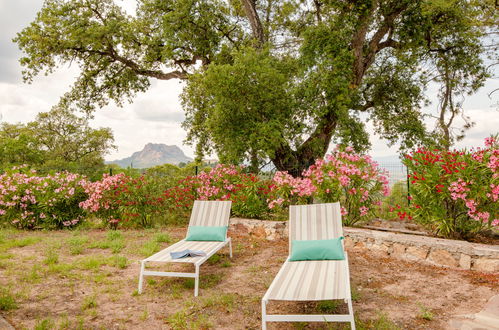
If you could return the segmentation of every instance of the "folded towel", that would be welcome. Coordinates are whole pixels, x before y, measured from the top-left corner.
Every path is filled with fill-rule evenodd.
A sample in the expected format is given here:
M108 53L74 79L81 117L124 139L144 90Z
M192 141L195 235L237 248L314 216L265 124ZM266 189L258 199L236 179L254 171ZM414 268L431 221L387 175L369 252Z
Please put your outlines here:
M186 249L186 250L175 252L170 252L171 258L173 259L177 259L189 257L195 257L206 256L206 253L202 251L190 250Z

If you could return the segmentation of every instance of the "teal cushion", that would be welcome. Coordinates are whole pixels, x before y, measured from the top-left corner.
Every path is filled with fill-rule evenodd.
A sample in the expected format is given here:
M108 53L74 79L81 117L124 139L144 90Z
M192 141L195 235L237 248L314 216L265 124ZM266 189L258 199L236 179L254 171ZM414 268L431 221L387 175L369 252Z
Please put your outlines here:
M188 232L187 236L185 240L188 241L225 241L226 237L227 226L190 226Z
M290 261L315 260L344 260L345 257L341 241L344 237L340 237L335 239L319 240L293 240L291 246L291 254Z

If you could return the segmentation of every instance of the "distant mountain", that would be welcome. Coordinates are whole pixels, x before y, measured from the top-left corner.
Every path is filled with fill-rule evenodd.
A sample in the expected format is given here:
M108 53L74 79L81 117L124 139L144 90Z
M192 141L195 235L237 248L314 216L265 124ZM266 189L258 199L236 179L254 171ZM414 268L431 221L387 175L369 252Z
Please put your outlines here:
M179 147L175 145L171 145L148 143L142 150L134 153L129 157L120 160L108 161L107 164L116 164L124 168L131 166L134 168L147 168L168 163L178 165L181 161L186 163L192 161L192 158L187 157Z

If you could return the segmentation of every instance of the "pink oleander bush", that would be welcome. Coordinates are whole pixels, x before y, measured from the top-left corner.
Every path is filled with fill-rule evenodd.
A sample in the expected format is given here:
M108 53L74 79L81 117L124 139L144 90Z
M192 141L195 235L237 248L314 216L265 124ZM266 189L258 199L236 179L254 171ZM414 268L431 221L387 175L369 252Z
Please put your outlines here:
M369 156L356 154L350 146L343 149L337 148L323 159L319 159L304 172L302 178L294 178L286 172L277 172L272 180L274 184L269 201L269 208L284 207L290 204L299 204L310 203L312 199L318 202L340 202L344 224L349 225L368 220L373 217L377 207L381 204L382 197L389 195L389 189L387 175Z
M143 177L133 178L122 173L110 176L105 174L100 181L92 182L87 182L84 186L85 192L89 195L88 199L80 203L80 207L95 215L100 218L112 228L116 228L120 223L122 226L143 227L152 227L154 218L165 214L165 201L161 194L160 186L150 178Z
M202 172L196 176L190 176L179 181L177 185L164 191L164 196L169 203L169 211L178 213L185 218L190 211L194 200L229 200L233 201L232 208L233 215L241 217L260 218L268 214L269 210L266 200L270 190L268 181L262 180L256 175L251 173L245 173L243 166L226 165L220 164L209 171Z
M499 226L499 145L495 137L485 139L485 148L457 150L447 151L420 149L406 156L404 162L411 172L408 179L412 182L410 191L412 198L413 211L416 221L444 237L468 239L485 230Z
M88 183L85 177L78 174L64 172L41 176L35 170L31 170L26 166L20 166L9 170L0 176L0 223L7 223L21 229L35 229L39 228L50 229L72 228L83 222L85 213L79 206L80 202L86 199L86 194L83 187Z

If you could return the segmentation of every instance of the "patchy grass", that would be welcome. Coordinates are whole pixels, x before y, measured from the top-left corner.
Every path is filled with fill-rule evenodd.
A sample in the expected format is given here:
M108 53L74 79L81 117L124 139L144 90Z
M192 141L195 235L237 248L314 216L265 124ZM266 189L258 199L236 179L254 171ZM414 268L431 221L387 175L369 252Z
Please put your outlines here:
M17 304L15 299L14 297L8 288L0 288L0 311L7 311L12 310L17 308Z
M117 268L123 269L127 268L129 264L129 260L124 256L114 255L108 260L110 261L109 264Z
M219 254L215 254L211 256L206 262L211 265L215 265L215 264L219 263L222 258Z
M144 257L148 257L152 255L160 250L160 246L158 242L154 240L150 241L149 241L143 244L139 251L139 254Z
M52 319L48 318L42 320L37 322L34 328L36 330L50 330L55 328L55 323Z
M59 261L59 256L57 252L53 249L48 249L46 253L45 258L42 262L46 265L53 265L58 263Z
M91 295L84 298L81 308L82 310L86 310L90 309L98 307L97 306L96 297L95 295Z
M236 251L234 259L229 259L226 253L215 254L201 268L199 297L193 298L194 279L145 276L144 291L139 296L137 289L140 260L184 236L185 228L171 228L166 229L109 231L86 229L73 231L27 232L0 230L0 311L18 329L90 329L115 328L128 329L157 328L190 329L245 328L256 329L260 327L261 299L268 286L279 270L288 252L287 241L269 242L248 237L245 233L231 234ZM424 308L433 315L444 302L457 314L464 314L473 309L479 309L481 303L497 292L498 287L491 277L482 276L476 281L477 275L413 264L350 250L351 289L358 329L415 329L431 325L431 329L443 329L447 323L451 313L440 314L428 323L424 312L415 302L425 302ZM344 313L347 309L343 301L327 301L318 303L290 304L270 304L269 314L276 313L305 314L309 313L330 314ZM302 328L321 329L349 329L347 324L268 323L269 330ZM193 266L186 264L167 265L150 263L151 271L193 272ZM382 305L386 313L372 307ZM467 297L453 300L447 297ZM461 283L450 287L449 283Z
M78 235L70 238L66 241L67 246L68 244L69 251L71 255L80 255L84 251L89 240L90 239L86 236L82 236Z
M434 319L434 315L430 309L421 303L418 303L419 308L419 312L418 317L425 320L430 321L431 321Z
M172 241L172 239L168 233L157 233L154 237L154 241L158 243L171 243Z
M35 236L31 236L12 239L7 239L6 234L0 241L0 253L2 253L10 249L15 248L22 248L28 246L33 245L41 241L41 237Z
M332 314L336 313L337 308L341 305L341 302L337 300L327 300L325 301L321 301L317 303L317 311L323 314Z

